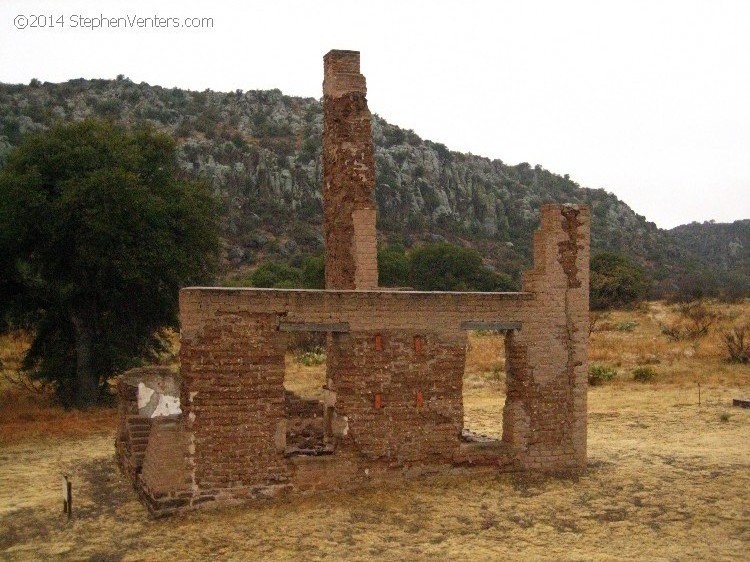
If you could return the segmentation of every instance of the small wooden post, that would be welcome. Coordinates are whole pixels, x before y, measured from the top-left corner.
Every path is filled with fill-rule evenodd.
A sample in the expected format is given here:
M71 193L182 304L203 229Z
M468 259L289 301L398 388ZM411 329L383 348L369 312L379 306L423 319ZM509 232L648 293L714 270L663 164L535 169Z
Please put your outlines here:
M63 512L67 514L69 520L72 515L72 483L67 476L63 475L62 480L63 507Z
M698 404L700 407L701 403L701 392L700 383L698 383Z

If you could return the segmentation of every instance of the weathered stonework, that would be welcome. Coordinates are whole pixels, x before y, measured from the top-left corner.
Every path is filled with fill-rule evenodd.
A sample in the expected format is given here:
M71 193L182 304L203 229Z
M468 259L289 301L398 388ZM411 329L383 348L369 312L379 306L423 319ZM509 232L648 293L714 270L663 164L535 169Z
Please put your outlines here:
M180 414L150 418L139 416L132 376L120 383L120 427L117 444L118 459L151 512L160 515L209 503L230 503L275 496L281 493L342 489L454 468L490 471L532 471L575 475L585 469L589 261L589 213L586 207L544 205L534 240L534 268L524 274L522 293L476 293L393 291L378 289L375 247L375 213L371 197L374 180L374 165L364 79L360 73L358 52L332 51L325 58L324 184L326 243L326 290L188 288L181 290ZM467 328L505 329L507 389L502 441L476 439L464 432L463 383ZM327 376L323 402L307 401L284 389L284 359L289 331L327 331Z
M371 117L367 106L365 78L360 72L358 52L333 50L324 57L324 76L323 185L326 289L368 289L377 287L376 231L375 227L376 209L373 199L375 183L375 167L371 128Z

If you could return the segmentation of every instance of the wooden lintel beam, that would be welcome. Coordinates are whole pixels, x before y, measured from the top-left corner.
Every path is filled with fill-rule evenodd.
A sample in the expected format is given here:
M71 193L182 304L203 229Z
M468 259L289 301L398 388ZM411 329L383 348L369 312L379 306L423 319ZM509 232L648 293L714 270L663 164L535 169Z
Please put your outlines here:
M521 322L513 321L508 322L494 321L465 321L461 323L461 329L468 330L488 330L497 331L520 330L522 325Z
M349 332L350 330L349 322L331 323L299 322L280 322L278 328L280 331L293 332Z

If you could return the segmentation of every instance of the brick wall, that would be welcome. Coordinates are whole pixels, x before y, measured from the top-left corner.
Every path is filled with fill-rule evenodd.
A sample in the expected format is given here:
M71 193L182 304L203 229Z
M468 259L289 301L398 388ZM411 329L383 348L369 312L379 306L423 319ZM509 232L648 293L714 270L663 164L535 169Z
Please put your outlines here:
M197 487L209 486L216 495L223 486L235 491L238 484L259 487L283 484L302 490L313 485L298 480L305 474L329 474L339 455L346 455L348 471L354 458L360 467L385 465L390 468L470 462L495 464L506 469L525 468L554 472L580 471L585 463L585 398L586 378L588 219L587 209L547 205L535 243L537 254L534 269L524 278L526 293L435 293L388 291L312 291L240 289L186 289L181 292L183 397L196 393L186 408L196 441L194 460ZM283 360L285 337L276 327L285 322L311 325L348 324L349 332L331 334L329 347L328 382L337 417L347 420L347 435L336 437L337 450L332 459L306 463L287 459L274 447L273 434L284 417ZM509 331L506 339L508 374L507 403L503 421L503 447L486 448L479 455L459 439L463 423L462 386L466 334L460 327L465 321L521 322L521 330ZM254 458L244 458L230 470L220 452L243 439L253 443ZM232 422L225 426L215 423L228 414ZM217 414L228 403L232 413Z
M337 334L334 338L337 349L337 363L333 366L332 387L336 394L336 413L348 418L348 435L342 446L351 448L367 459L380 459L397 466L415 462L450 462L459 439L463 424L462 383L464 368L466 336L464 332L450 334L424 329L419 331L401 330L360 331L352 334Z
M373 288L377 286L377 269L375 235L375 205L373 199L375 183L375 167L370 114L367 105L365 79L359 71L359 52L333 50L324 57L324 79L323 184L326 288L333 289Z
M586 465L586 350L588 334L588 209L545 205L535 241L535 268L524 276L524 293L415 292L376 290L340 291L204 288L186 288L180 292L182 402L181 437L161 439L155 450L175 448L166 458L185 458L186 482L182 490L170 489L171 510L181 500L190 508L206 501L229 502L274 495L289 490L336 489L454 466L567 473L579 473ZM501 443L468 443L463 441L463 377L466 335L462 325L467 322L500 322L521 324L506 334L507 394ZM288 339L283 325L310 326L311 330L329 329L326 404L312 405L284 391L284 355ZM311 414L325 434L326 456L307 459L289 455L286 433L303 427ZM143 476L142 495L160 489ZM329 415L325 429L317 416L325 411Z
M117 383L118 405L118 427L116 439L116 455L120 469L134 481L141 470L147 446L150 438L152 421L148 416L141 415L138 403L139 382L146 384L149 388L165 392L174 392L179 386L179 375L168 367L151 366L151 367L133 369L120 376Z
M285 418L284 367L285 336L277 331L277 315L273 313L250 313L242 310L228 311L214 310L214 320L202 330L201 337L191 340L184 340L187 345L180 354L183 383L181 397L187 430L191 436L191 452L190 465L195 486L206 495L220 495L229 487L232 497L254 496L262 488L264 493L284 484L288 479L288 470L283 457L278 452L273 438Z
M534 233L534 268L523 275L523 293L422 292L377 290L375 210L372 200L375 170L364 76L359 73L359 53L333 50L325 56L324 107L324 224L326 244L326 287L324 291L260 289L187 288L180 291L182 415L152 423L145 452L134 454L132 390L121 385L118 457L153 513L166 513L208 502L234 502L292 491L335 490L456 467L498 471L529 470L553 473L579 474L586 466L586 416L589 262L589 211L585 206L543 205L540 228ZM483 323L505 325L507 397L502 419L503 440L484 442L463 438L463 377L467 328ZM327 331L327 370L323 404L304 401L283 389L287 330Z
M541 224L534 237L534 269L524 275L523 288L535 295L537 304L525 319L524 328L512 336L510 343L513 376L509 378L505 426L513 432L515 422L523 429L513 439L522 444L524 467L551 472L579 472L586 467L586 411L589 290L589 212L588 207L544 205L541 214Z
M118 425L116 441L116 457L121 470L134 482L140 472L151 429L151 419L139 416L138 409L138 387L123 377L118 380L117 388L118 398Z
M138 478L139 490L151 512L158 515L164 515L189 506L193 495L191 487L192 477L187 467L188 449L188 439L180 416L166 416L153 419L147 448L145 452L142 469Z

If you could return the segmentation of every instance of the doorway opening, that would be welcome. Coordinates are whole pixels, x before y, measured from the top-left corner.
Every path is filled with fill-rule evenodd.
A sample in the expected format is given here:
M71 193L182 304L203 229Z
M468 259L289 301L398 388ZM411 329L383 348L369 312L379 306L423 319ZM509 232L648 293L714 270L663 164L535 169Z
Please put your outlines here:
M464 415L461 439L468 442L500 442L503 436L503 414L506 396L506 377L505 330L485 329L468 329L462 394Z

